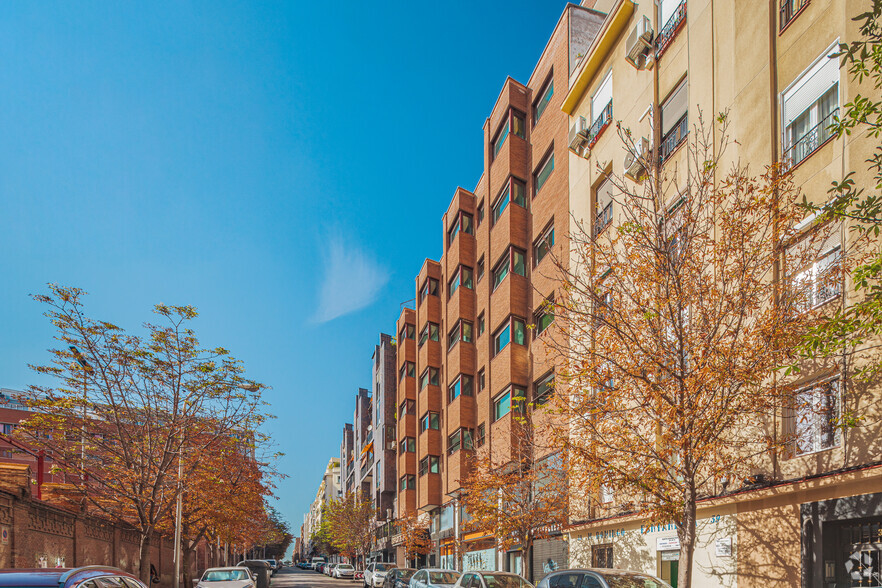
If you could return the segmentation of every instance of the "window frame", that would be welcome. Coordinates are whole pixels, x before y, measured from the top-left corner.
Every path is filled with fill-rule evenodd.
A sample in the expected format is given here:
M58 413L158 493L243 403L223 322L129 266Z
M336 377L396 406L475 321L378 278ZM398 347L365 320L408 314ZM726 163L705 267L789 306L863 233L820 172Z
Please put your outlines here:
M538 94L538 98L533 102L533 127L535 128L551 101L554 95L554 85L553 67Z
M503 120L498 127L491 142L491 162L496 160L509 135L517 136L524 140L526 139L526 116L517 109L510 107ZM521 128L523 134L518 134L512 127L512 119L518 117L522 122Z
M535 327L533 333L534 339L540 336L552 325L553 325L555 316L553 311L554 305L554 296L553 294L544 299L544 300L536 310L533 318ZM550 315L551 319L543 328L542 324L542 320Z
M474 272L472 268L463 264L459 264L456 271L448 283L448 300L462 287L472 290L474 290ZM467 280L463 280L463 275L466 270L469 275ZM456 285L454 288L454 282Z
M497 422L504 417L513 411L521 413L523 410L523 405L526 400L526 391L524 388L514 384L509 384L492 399L491 405L493 409L492 414L493 418L493 422ZM500 407L504 398L507 398L508 404L508 409L500 414ZM516 395L515 392L520 392L520 395ZM515 400L518 398L523 398L523 400Z
M438 279L430 277L427 277L420 289L420 295L419 300L421 305L427 296L431 295L435 296L439 296L440 283ZM431 291L433 283L434 285L434 292Z
M533 193L534 198L538 196L540 191L545 185L553 172L555 168L554 163L554 144L552 143L551 147L535 169L533 176L533 184L534 188ZM540 183L540 179L549 163L552 165Z
M462 395L463 396L474 397L474 378L469 374L460 373L448 387L448 404L452 403L457 398Z
M400 440L399 447L399 453L416 453L416 437L406 436Z
M533 383L533 404L536 406L541 406L546 404L554 395L554 370L551 370L537 380ZM541 386L548 386L544 391L540 392Z
M526 182L515 176L509 175L493 202L491 206L491 226L494 226L498 222L509 205L516 204L526 209ZM515 191L515 187L520 188L520 196L516 198Z
M416 402L412 399L406 399L401 403L400 403L398 408L399 410L398 418L400 419L408 415L415 415Z
M400 477L399 482L399 493L407 490L415 490L416 482L416 477L412 474L405 474Z
M493 346L492 348L494 357L503 351L510 344L514 343L523 346L527 346L526 325L526 321L515 315L509 315L497 328L493 334ZM514 328L515 322L520 323L523 330L524 340L521 344L514 341ZM509 330L508 341L500 347L497 341L502 332L507 329Z
M474 236L475 223L473 215L460 209L455 216L454 221L448 231L448 238L447 247L451 246L459 233L464 233ZM466 218L469 219L469 223L467 227L465 222Z
M553 217L543 230L538 238L533 242L533 268L537 267L541 262L551 251L555 243L554 240L554 219ZM540 255L541 246L545 244L545 252Z
M421 391L431 385L437 386L440 385L440 369L433 366L429 366L420 374L419 385L419 390ZM434 378L432 377L434 373Z
M448 352L458 343L461 341L464 343L474 343L474 326L472 322L464 319L458 319L453 328L448 334ZM469 331L469 337L467 341L465 337L466 331Z
M492 281L491 288L491 292L496 290L504 281L509 274L516 274L526 278L527 262L526 251L522 250L514 245L510 245L500 258L498 259L491 272ZM522 256L522 263L523 273L518 273L515 269L515 254L518 253ZM504 266L505 272L500 279L497 277Z
M415 377L415 362L405 360L402 364L399 370L399 383L406 377Z
M811 382L794 392L794 405L791 410L793 441L793 456L798 457L812 455L840 447L842 443L842 435L840 429L837 425L842 413L841 375L837 374ZM807 407L799 403L799 396L809 394L816 397L810 400L813 402L821 395L829 396L833 401L828 415L815 412L815 405L809 407L809 416L812 421L808 423L808 427L800 431L801 425L800 420L804 417L799 413ZM801 450L801 434L806 432L811 435L811 448ZM827 418L827 423L821 420Z

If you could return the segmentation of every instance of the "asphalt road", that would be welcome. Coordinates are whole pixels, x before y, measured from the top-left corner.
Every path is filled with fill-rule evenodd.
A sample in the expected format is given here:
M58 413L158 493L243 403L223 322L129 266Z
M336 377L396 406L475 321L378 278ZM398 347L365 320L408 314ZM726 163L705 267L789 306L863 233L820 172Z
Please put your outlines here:
M271 588L362 588L361 580L335 579L313 571L287 567L278 572L272 579L271 584Z

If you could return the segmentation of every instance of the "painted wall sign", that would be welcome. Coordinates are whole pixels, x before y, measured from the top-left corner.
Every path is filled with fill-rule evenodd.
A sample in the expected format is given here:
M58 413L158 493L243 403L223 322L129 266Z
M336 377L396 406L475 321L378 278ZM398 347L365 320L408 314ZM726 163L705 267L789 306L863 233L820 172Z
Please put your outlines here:
M672 537L660 537L656 538L656 547L657 551L664 551L679 550L680 548L679 538L676 536Z

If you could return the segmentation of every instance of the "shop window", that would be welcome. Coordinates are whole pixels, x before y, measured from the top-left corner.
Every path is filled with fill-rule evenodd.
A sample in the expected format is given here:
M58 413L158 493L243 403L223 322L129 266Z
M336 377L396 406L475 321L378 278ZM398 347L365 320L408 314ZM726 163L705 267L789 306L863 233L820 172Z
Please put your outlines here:
M838 57L829 58L838 45L838 39L818 59L812 66L788 87L782 95L783 107L783 126L784 130L783 161L786 166L794 166L806 158L833 136L830 126L834 123L839 113L839 83L840 71Z

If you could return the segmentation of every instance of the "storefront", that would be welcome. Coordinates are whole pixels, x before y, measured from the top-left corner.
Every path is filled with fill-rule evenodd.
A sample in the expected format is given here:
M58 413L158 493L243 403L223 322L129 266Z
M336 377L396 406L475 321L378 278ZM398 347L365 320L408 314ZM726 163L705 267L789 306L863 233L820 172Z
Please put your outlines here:
M635 520L624 521L620 519L590 526L570 532L569 566L573 568L587 567L614 568L643 572L658 576L672 584L676 588L680 544L674 524L654 525ZM695 586L718 586L722 588L733 588L736 584L736 518L734 514L713 514L699 519L696 528L697 536L694 554L693 578Z
M495 571L499 569L497 565L497 550L494 538L486 538L465 542L463 546L462 563L462 567L461 571L484 570Z
M567 569L569 564L568 551L569 553L568 543L564 536L538 540L533 543L531 564L534 583L538 583L539 580L547 574L558 569Z

